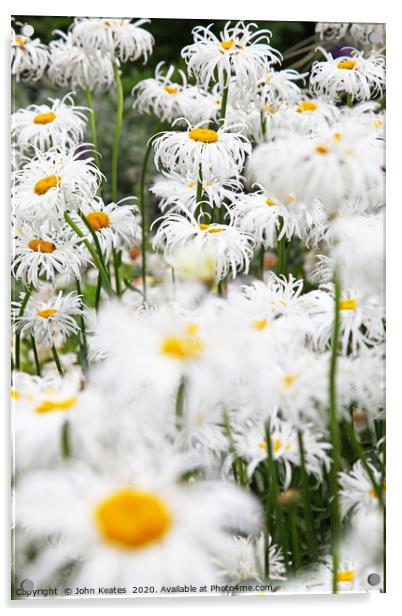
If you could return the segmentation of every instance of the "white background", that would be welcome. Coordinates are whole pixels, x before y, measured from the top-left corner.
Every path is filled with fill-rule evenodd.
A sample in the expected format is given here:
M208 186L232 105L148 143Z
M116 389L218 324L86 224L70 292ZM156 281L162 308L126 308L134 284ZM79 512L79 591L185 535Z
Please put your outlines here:
M263 0L203 0L199 2L178 0L156 0L150 1L116 0L112 2L81 0L56 1L44 0L40 2L3 0L1 11L1 86L2 110L0 119L2 131L1 145L0 240L0 304L2 311L0 334L3 349L0 353L0 370L2 389L0 434L1 514L0 599L3 608L18 613L27 610L38 612L62 609L64 614L91 609L102 610L102 615L120 608L148 614L157 609L166 612L181 610L193 613L214 609L230 613L272 610L282 616L326 614L324 616L358 614L382 616L402 604L401 527L400 495L402 491L401 470L402 436L402 337L402 153L402 25L397 2L390 0L351 0L345 3L319 0L287 0L274 3ZM387 310L388 324L387 347L387 433L388 437L387 516L387 595L297 596L174 598L103 599L14 602L9 601L10 573L10 432L9 409L9 257L10 253L9 190L9 126L10 106L9 27L11 14L44 15L151 17L219 19L234 19L343 22L385 22L387 26L387 88L388 100L387 123L387 196L388 205L386 226L387 258Z

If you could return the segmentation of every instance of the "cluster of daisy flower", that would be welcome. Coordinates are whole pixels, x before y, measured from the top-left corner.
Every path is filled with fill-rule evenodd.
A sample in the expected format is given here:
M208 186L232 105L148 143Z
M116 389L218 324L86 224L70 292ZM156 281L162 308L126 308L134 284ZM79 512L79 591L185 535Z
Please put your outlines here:
M333 592L370 589L370 574L376 574L375 590L383 589L385 470L383 227L385 58L377 49L318 50L319 58L303 73L282 66L282 54L271 46L271 33L253 23L227 23L219 34L211 26L193 28L193 43L181 50L188 72L158 64L153 77L142 80L131 89L136 113L153 115L163 130L149 136L137 196L119 195L119 148L124 135L124 63L148 60L155 41L142 20L111 18L76 18L67 33L59 32L49 46L12 32L12 73L18 79L39 80L45 72L64 94L14 112L12 118L13 165L12 178L13 371L11 392L13 408L15 509L13 580L15 594L25 578L39 587L118 588L125 593L161 593L184 587L241 591L269 587L279 592ZM98 150L92 92L115 88L117 93L116 127L110 174ZM85 90L87 106L76 105L76 88ZM148 186L145 173L152 158L156 172ZM151 194L161 212L151 220ZM110 184L112 201L103 199Z

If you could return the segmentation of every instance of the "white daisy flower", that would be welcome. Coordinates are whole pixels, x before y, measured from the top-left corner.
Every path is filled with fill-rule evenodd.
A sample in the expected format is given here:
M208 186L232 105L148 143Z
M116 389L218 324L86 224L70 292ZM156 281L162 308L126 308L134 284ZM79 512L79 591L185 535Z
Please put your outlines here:
M48 49L45 45L41 43L39 38L33 39L22 34L16 34L13 28L11 30L11 74L16 77L17 81L21 78L33 81L39 80L42 76L48 63L49 53Z
M382 342L385 336L384 307L381 297L360 295L357 289L342 290L339 306L340 316L340 348L345 355L350 352L355 353L363 347L371 347ZM306 308L309 312L312 322L314 334L314 342L318 349L326 349L330 344L332 335L334 314L334 305L333 284L322 285L323 290L310 292L306 298Z
M157 168L165 167L170 172L175 171L182 175L198 178L202 174L203 180L209 181L215 179L223 182L234 176L238 178L244 164L246 156L251 153L251 146L246 137L240 133L230 132L231 126L220 127L217 131L200 126L192 126L189 123L187 131L178 131L164 132L154 140L153 145L155 152L154 161Z
M114 76L112 60L110 56L97 49L90 48L82 46L73 42L72 33L65 33L61 31L56 31L60 38L49 43L50 54L49 67L48 73L51 80L61 87L69 87L73 89L79 88L84 89L88 88L93 91L110 89L114 81Z
M11 116L12 135L20 146L32 145L43 152L53 146L61 146L72 147L82 140L85 132L87 121L85 108L76 106L72 97L68 94L62 100L49 98L51 105L32 105L26 109L20 109Z
M32 538L51 539L44 551L32 564L36 573L36 580L48 579L56 568L75 561L68 579L71 585L99 587L121 586L131 590L133 585L150 585L157 589L163 584L210 584L214 578L215 568L211 561L211 555L225 548L228 532L254 532L260 524L260 512L256 501L238 488L222 481L181 484L175 478L182 469L172 468L172 460L164 459L163 464L142 468L141 462L108 460L112 468L106 465L97 472L84 465L73 464L56 470L33 473L20 481L17 490L17 525L28 530ZM140 458L141 449L134 458Z
M91 151L85 148L85 143L67 151L62 147L54 147L45 152L36 151L36 156L27 162L24 167L13 174L12 200L15 212L18 220L34 222L42 221L46 219L55 224L62 220L65 210L81 208L83 200L89 200L94 197L101 182L102 175L93 162L93 158L87 154Z
M72 38L74 44L80 44L86 48L100 49L103 53L108 53L124 62L136 60L142 56L145 63L152 52L154 42L154 38L148 31L144 30L141 26L151 21L147 19L141 19L132 23L132 18L108 18L104 19L92 18L82 18L80 17L75 19L71 32Z
M343 472L339 473L341 515L345 516L349 514L356 520L362 519L374 510L378 510L379 506L379 500L377 492L373 486L368 473L359 459L353 466L349 472ZM377 484L381 487L383 499L385 499L385 494L386 488L385 484L381 485L381 473L371 465L370 466Z
M293 468L301 465L297 428L288 422L275 418L271 425L271 438L273 459L278 461L281 472L280 476L283 483L283 488L287 489L291 484ZM237 453L247 461L248 476L251 477L259 463L267 459L267 443L264 425L253 422L247 422L242 426L235 426L235 432L233 437ZM306 471L322 481L323 469L329 470L330 462L328 451L331 445L323 440L323 435L315 430L313 424L306 424L303 428L303 441L305 452L305 459Z
M141 237L141 229L137 218L138 208L134 203L129 203L134 199L129 197L117 203L110 203L106 205L100 197L95 197L90 201L83 201L81 207L81 211L84 215L97 235L101 248L107 259L110 257L113 248L117 249L122 247L122 243L132 246L138 243ZM77 213L72 212L71 216L74 221L88 239L91 240L91 233Z
M297 101L300 97L301 91L299 85L294 82L301 80L305 81L305 77L308 76L308 73L301 74L292 69L275 70L271 69L269 73L260 80L258 85L259 87L258 93L259 93L260 104L264 107L273 105L276 106L284 103L291 104Z
M280 53L269 45L271 32L267 30L258 30L256 24L246 24L239 22L232 28L229 21L220 34L219 38L211 32L212 24L206 28L199 26L193 29L194 43L182 49L182 56L186 61L189 74L194 75L206 90L212 81L217 81L222 91L228 84L231 77L235 77L238 83L247 88L255 89L257 82L270 68L270 64L279 62L281 58Z
M325 97L334 102L341 100L341 95L346 92L352 99L358 101L367 100L373 97L381 96L385 85L385 57L377 52L373 51L365 58L362 52L352 48L351 54L335 58L328 52L323 49L319 48L325 57L325 61L317 61L313 64L310 77L310 85L311 91Z
M268 139L286 138L294 134L301 135L310 135L324 132L329 126L333 126L340 113L339 109L335 105L319 99L300 97L297 101L287 106L282 106L269 116Z
M262 532L258 537L250 536L246 537L234 536L228 541L224 551L218 554L213 560L219 568L219 576L224 578L229 583L244 583L245 581L256 582L266 582L265 569L265 563L267 547L266 542L266 538ZM269 544L268 551L270 580L282 580L286 578L286 570L284 564L282 551L279 547L272 543L272 538L269 536Z
M259 189L254 192L247 194L246 193L240 194L230 207L230 215L236 227L242 231L249 234L255 238L257 243L267 248L275 246L278 239L288 235L287 221L288 213L285 207L275 197L269 196L263 189Z
M17 329L23 337L26 333L32 335L36 342L51 345L56 335L61 335L64 340L70 335L79 332L79 327L75 317L83 314L80 296L73 292L64 295L61 290L57 296L52 297L46 301L37 300L34 296L30 298L26 306L23 316L17 316L15 320ZM21 307L21 302L16 304L17 309Z
M191 245L195 247L200 247L208 252L211 251L215 255L216 269L215 276L218 281L224 278L231 272L234 279L239 269L243 273L247 273L253 254L254 239L249 235L242 232L232 225L210 223L212 224L198 223L190 211L183 214L170 214L162 218L153 242L154 249L164 248L165 255L169 255L178 247Z
M196 179L189 177L184 177L178 173L173 172L169 173L164 172L162 176L159 176L149 190L160 199L158 204L163 213L168 207L170 211L174 210L176 205L179 210L183 207L194 213L196 206L196 197L197 183ZM235 179L230 179L222 183L216 179L203 182L202 187L204 198L213 208L228 207L227 204L234 201L236 197L236 191L241 190L241 184L239 180Z
M72 455L82 457L99 453L98 446L101 425L96 415L102 406L100 396L92 389L80 392L80 383L78 375L69 375L62 379L52 376L43 378L22 373L15 373L13 380L13 388L11 392L13 403L14 441L14 456L17 472L25 472L34 468L50 468L62 458L62 429L68 429L68 444ZM68 428L64 427L67 421Z
M40 279L52 282L60 275L81 279L81 271L84 261L82 251L78 249L79 238L72 236L70 228L65 225L58 230L44 226L30 225L25 225L21 228L17 227L15 231L13 250L14 258L12 268L16 279L38 288Z

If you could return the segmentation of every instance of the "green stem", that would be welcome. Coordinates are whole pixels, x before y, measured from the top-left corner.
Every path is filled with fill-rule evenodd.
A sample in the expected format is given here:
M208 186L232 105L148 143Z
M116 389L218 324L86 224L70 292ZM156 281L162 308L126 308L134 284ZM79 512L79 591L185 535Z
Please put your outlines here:
M278 274L287 276L287 252L286 239L285 235L277 242L278 256ZM282 231L283 226L282 224L281 229Z
M86 90L86 95L87 105L90 111L89 114L89 124L91 132L92 144L93 142L95 152L94 153L94 157L96 166L97 166L99 170L101 166L100 159L98 148L97 133L95 116L94 109L92 93L89 87L87 85Z
M121 286L120 279L119 270L121 263L121 251L116 251L116 250L113 246L113 263L115 275L116 293L117 296L121 295Z
M346 98L347 106L351 108L353 107L353 95L351 93L347 93Z
M303 501L306 530L307 542L312 561L316 560L318 555L317 546L313 524L313 517L310 494L308 479L305 462L305 456L302 431L298 429L298 440L300 457L300 461L302 496Z
M229 89L229 83L224 89L223 91L221 104L221 108L220 119L222 120L221 124L223 126L226 115L227 106Z
M260 253L259 258L260 256L260 279L263 280L264 278L264 266L265 248L263 244L262 244L260 249Z
M34 356L35 365L36 369L37 376L41 376L41 369L37 349L34 337L31 334L31 345Z
M19 332L17 331L15 339L15 369L18 370L20 369L20 354L21 336ZM26 292L24 297L19 311L18 316L23 316L26 307L33 290L33 286L31 286L26 288Z
M142 165L140 184L140 200L141 222L142 238L141 242L142 272L142 282L144 303L146 303L147 292L146 275L146 260L147 238L148 231L147 216L145 197L145 185L146 173L149 159L152 149L153 141L156 135L154 135L148 142Z
M65 212L64 215L65 220L78 236L83 239L85 245L91 255L98 270L102 279L103 286L109 295L112 295L113 293L108 275L105 268L100 260L98 255L96 251L89 241L86 238L84 233L75 223L67 212Z
M183 428L184 409L185 399L185 380L186 379L182 378L177 391L175 408L176 422L176 427L178 431Z
M95 294L95 311L98 312L99 310L99 306L101 293L102 283L102 279L100 274L98 274L96 289Z
M55 346L54 343L53 343L51 348L53 357L59 374L62 378L64 375L64 374L60 360Z
M123 87L117 64L113 63L113 68L116 85L117 99L117 112L113 147L112 154L112 173L111 177L112 187L112 200L115 204L117 200L117 186L118 164L119 147L120 143L123 119L124 101L124 96Z
M63 458L69 458L71 454L70 437L70 424L67 419L62 425L61 434L61 452Z
M224 413L224 427L228 440L229 446L229 450L233 458L233 462L232 467L235 480L239 485L244 487L248 486L247 470L244 468L243 463L236 450L234 443L230 421L229 415L226 410Z
M333 593L337 593L338 587L337 576L339 560L338 548L341 532L341 528L339 508L338 483L338 475L340 468L340 434L337 413L337 401L336 382L338 347L340 324L340 313L339 309L340 295L340 282L336 272L334 278L335 297L334 298L334 318L330 366L329 379L329 414L332 451L331 449L332 461L329 478L331 501L330 505L331 511L331 542L332 564L332 589Z
M86 333L85 319L82 313L79 317L81 332L81 349L84 366L83 364L84 373L88 368L88 351ZM77 293L81 298L81 308L83 305L81 287L80 282L77 277L76 282Z
M196 191L195 202L196 200L196 205L194 213L194 217L198 222L198 218L203 212L201 204L203 196L203 180L202 167L201 163L199 164L198 173Z
M287 534L282 510L278 500L279 494L279 488L276 465L274 461L270 426L270 420L268 420L266 426L266 434L265 434L267 450L268 469L270 484L270 492L272 509L275 513L278 530L278 535L282 543L286 568L289 569L288 550L289 548Z

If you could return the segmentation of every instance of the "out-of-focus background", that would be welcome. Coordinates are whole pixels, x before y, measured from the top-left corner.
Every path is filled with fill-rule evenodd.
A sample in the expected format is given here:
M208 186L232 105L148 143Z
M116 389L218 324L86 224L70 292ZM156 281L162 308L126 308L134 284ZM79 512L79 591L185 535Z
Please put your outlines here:
M186 69L186 65L181 56L181 48L193 42L192 31L196 25L207 26L213 22L213 31L218 34L227 22L222 20L166 19L154 19L143 27L153 34L155 41L154 51L145 66L142 61L128 62L122 65L122 75L125 99L124 122L119 164L119 198L136 194L144 150L148 140L157 130L168 129L167 125L160 125L157 119L151 116L138 114L132 107L133 101L131 90L142 79L153 77L157 63L164 61L168 67L171 63L177 68ZM108 179L110 174L116 103L115 88L108 92L94 93L94 103L98 133L99 149L102 156L102 170ZM257 21L258 28L272 31L271 45L282 53L306 39L311 43L315 28L315 22ZM45 74L41 81L28 83L24 82L16 83L13 105L14 109L23 108L33 103L40 104L45 103L47 98L60 98L69 91L53 85ZM15 15L14 23L30 24L34 29L33 38L39 37L46 44L60 36L54 31L61 30L66 32L73 22L74 17L64 17ZM285 59L282 66L304 70L304 65L298 66L304 55L299 55ZM86 106L85 92L79 90L74 95L75 104ZM110 184L105 189L105 199L110 198ZM150 204L155 215L156 208L150 195ZM149 181L155 172L150 164ZM86 138L90 140L89 130Z

